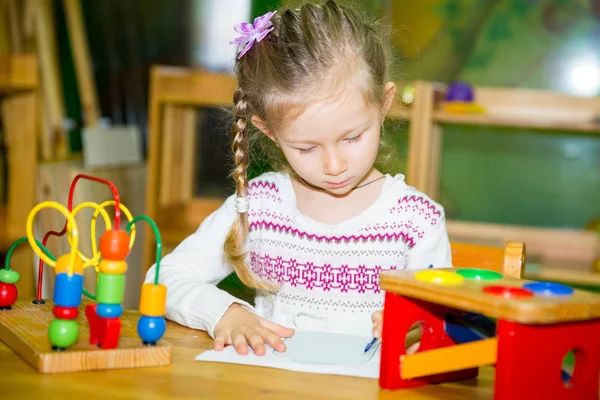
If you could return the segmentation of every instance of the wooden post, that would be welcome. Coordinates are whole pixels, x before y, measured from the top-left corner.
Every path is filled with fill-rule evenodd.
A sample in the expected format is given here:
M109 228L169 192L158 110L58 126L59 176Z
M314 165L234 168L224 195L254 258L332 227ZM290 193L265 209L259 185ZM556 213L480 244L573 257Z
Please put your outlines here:
M89 52L87 35L84 26L80 0L63 0L64 7L68 26L69 38L71 44L77 76L77 81L82 104L84 122L87 127L94 127L97 123L100 115L95 84L91 69L90 52Z
M42 154L44 160L48 160L53 158L62 159L66 159L68 152L68 141L66 133L63 126L65 115L62 88L57 56L55 27L53 21L52 4L51 0L39 0L34 3L36 7L35 13L37 44L40 62L42 90L45 106L48 110L49 134L51 138L52 148Z
M34 205L35 200L37 148L36 130L37 126L36 93L27 93L13 96L4 100L2 106L2 119L5 127L6 143L8 158L9 172L8 201L6 221L6 235L12 240L19 237L25 236L27 216ZM31 251L23 246L13 253L11 266L21 274L21 280L16 284L21 297L31 297L33 293L33 260Z

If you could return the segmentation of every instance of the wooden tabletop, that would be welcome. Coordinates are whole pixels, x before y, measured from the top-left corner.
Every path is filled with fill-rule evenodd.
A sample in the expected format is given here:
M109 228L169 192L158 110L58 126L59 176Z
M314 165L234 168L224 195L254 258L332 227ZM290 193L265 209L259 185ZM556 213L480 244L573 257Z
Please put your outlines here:
M53 399L71 400L116 399L185 399L196 398L219 399L225 398L258 399L359 399L363 400L400 398L405 399L493 399L493 367L483 367L477 380L465 381L398 391L381 391L376 380L372 379L304 373L257 367L195 361L195 355L212 347L212 339L204 332L194 330L169 322L165 338L172 346L172 365L165 367L156 367L125 370L101 371L50 375L37 373L0 341L0 393L2 398L26 400Z

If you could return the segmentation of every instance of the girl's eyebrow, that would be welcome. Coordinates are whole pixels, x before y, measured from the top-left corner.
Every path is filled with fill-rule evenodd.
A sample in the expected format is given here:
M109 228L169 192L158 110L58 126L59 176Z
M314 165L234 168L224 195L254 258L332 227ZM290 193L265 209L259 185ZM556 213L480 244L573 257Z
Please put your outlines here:
M364 129L371 124L371 120L369 118L369 120L353 128L348 129L343 132L338 136L342 138L346 136L351 133ZM286 143L291 144L318 144L318 143L312 140L306 139L300 139L296 140L284 140Z

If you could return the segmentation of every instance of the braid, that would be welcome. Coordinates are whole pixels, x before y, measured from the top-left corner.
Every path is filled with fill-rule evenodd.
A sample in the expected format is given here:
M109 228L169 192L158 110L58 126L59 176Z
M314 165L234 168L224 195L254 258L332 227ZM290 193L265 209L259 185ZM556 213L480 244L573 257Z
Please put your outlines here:
M238 87L234 94L234 122L232 130L232 150L235 160L235 168L232 174L236 184L236 193L238 198L245 198L247 190L247 171L249 164L249 144L247 124L248 124L248 102L245 94L242 88ZM247 286L257 288L268 289L269 286L259 283L249 269L245 262L245 256L244 247L248 232L248 221L247 214L238 212L235 220L226 238L224 245L224 252L227 260L233 267L239 279Z

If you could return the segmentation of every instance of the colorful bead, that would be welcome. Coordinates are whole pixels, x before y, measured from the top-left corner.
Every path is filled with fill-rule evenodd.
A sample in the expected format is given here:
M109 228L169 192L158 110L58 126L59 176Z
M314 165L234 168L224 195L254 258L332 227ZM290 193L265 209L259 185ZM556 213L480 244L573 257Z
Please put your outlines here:
M18 282L20 278L20 276L18 272L14 270L0 269L0 282L6 283L9 284L13 284Z
M115 304L121 304L124 296L125 280L125 275L118 275L99 273L96 299L98 303Z
M98 316L105 318L116 318L122 315L123 311L123 307L119 304L104 304L102 303L97 305L96 312Z
M103 259L112 260L124 260L129 252L129 244L130 238L126 231L122 230L108 230L101 236L100 243L100 250Z
M166 286L160 284L156 285L152 283L147 283L142 285L139 311L144 315L156 317L164 315L166 307Z
M79 327L77 321L71 320L55 319L50 323L48 331L48 338L53 347L60 349L64 349L68 348L77 342L79 335Z
M66 272L69 272L70 260L70 255L66 254L59 257L56 261L55 269L55 273L58 274ZM82 260L77 257L75 259L75 264L72 272L75 274L83 275L83 264Z
M64 307L76 307L80 305L83 288L83 275L78 274L74 274L70 276L66 273L60 273L56 275L54 293L53 301L56 305Z
M55 306L53 309L53 313L56 318L67 320L76 319L78 315L78 308L76 307L69 307Z
M124 274L127 270L127 263L124 261L115 261L103 259L99 264L99 268L100 272L107 274Z
M138 320L137 331L139 336L142 340L144 344L154 344L161 339L165 332L166 328L166 320L162 317L153 317L144 315Z
M17 299L18 295L18 291L15 285L7 283L0 282L0 310L10 309L11 307Z

